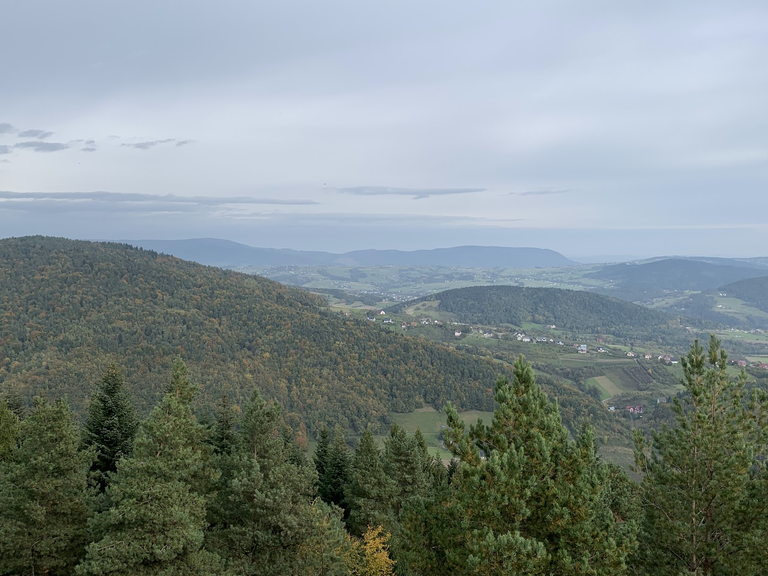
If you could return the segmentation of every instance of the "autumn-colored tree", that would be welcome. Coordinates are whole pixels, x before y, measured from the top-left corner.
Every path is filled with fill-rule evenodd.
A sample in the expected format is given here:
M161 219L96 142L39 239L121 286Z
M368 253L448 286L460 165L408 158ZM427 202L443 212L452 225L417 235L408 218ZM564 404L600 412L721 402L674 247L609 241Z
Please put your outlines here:
M351 549L347 556L347 567L351 576L392 576L394 572L395 561L390 558L388 553L390 534L385 532L381 526L373 527L369 526L360 540L351 536Z

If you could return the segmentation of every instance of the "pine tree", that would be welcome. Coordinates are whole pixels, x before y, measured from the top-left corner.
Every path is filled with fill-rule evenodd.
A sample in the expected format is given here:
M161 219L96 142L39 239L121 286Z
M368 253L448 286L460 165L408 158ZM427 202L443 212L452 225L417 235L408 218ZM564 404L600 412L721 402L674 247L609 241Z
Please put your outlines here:
M93 491L88 485L88 471L93 459L93 452L80 449L80 435L66 402L62 400L52 404L36 397L31 414L18 425L18 448L7 454L7 460L0 462L0 574L40 574L63 575L73 574L75 565L84 553L88 518L91 514L94 501Z
M490 426L479 422L467 432L454 407L447 407L449 429L445 436L450 449L462 462L452 478L448 501L444 503L453 524L446 526L446 534L432 541L441 545L447 566L455 573L532 575L537 574L614 575L626 573L626 560L634 545L633 526L618 525L604 492L609 469L595 455L593 433L586 427L574 443L569 440L567 431L562 425L557 405L550 402L535 381L532 369L521 356L514 366L514 383L500 377L496 385L494 418Z
M356 535L362 536L369 526L379 526L390 527L393 523L393 509L394 485L385 474L381 455L370 430L366 429L355 452L350 471L350 480L345 493L345 498L349 506L349 515L347 523L352 533Z
M93 447L97 457L90 469L101 492L105 489L109 476L115 472L118 460L130 454L138 425L133 407L125 390L123 376L119 368L114 364L110 364L98 385L97 389L91 396L86 424L83 433L83 442L86 447Z
M351 457L347 447L343 431L340 427L336 427L332 443L328 451L327 460L323 473L318 480L318 494L323 501L341 508L345 511L345 517L348 513L348 506L345 499L345 489L349 481Z
M203 549L204 531L206 527L206 491L211 482L210 448L205 442L205 429L196 422L189 405L192 389L178 361L174 367L173 384L150 416L140 427L131 457L120 460L106 493L110 507L94 519L93 530L99 540L88 546L86 559L78 568L78 574L101 575L110 574L119 575L154 574L172 575L221 573L221 566L217 557Z
M646 573L662 575L694 574L705 576L719 574L755 575L764 573L768 560L765 539L768 535L768 492L766 488L765 458L768 453L765 431L767 403L764 396L747 399L744 391L745 377L734 381L726 374L727 356L713 334L706 354L697 340L682 361L686 393L681 401L675 398L676 427L666 427L654 435L649 448L640 434L636 434L636 461L638 468L644 475L641 491L645 506L645 515L641 537L641 560Z

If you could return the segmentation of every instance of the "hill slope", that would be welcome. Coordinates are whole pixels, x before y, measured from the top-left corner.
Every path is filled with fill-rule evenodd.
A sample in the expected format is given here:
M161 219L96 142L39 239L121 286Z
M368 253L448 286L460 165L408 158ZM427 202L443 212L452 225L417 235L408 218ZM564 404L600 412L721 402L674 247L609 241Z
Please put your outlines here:
M32 237L0 240L0 386L12 388L27 398L35 394L66 395L78 410L83 407L91 387L111 359L127 368L127 380L143 411L153 404L161 393L172 359L180 354L203 387L200 401L211 405L225 389L239 402L255 385L269 397L281 401L292 423L305 422L312 431L327 421L361 429L369 422L382 421L389 410L410 411L426 402L440 408L449 399L464 408L491 409L491 389L502 366L466 354L396 334L326 311L320 298L262 278L207 267L125 245Z
M462 321L489 325L508 324L519 326L529 322L548 325L553 324L560 328L581 333L610 334L621 337L630 337L636 334L647 334L655 330L661 331L681 325L677 317L599 294L553 288L534 288L510 286L481 286L450 290L426 297L422 301L439 300L438 310L453 313ZM389 309L395 311L410 307L414 300Z
M586 276L610 282L610 287L596 290L598 292L634 302L645 301L665 295L672 291L704 291L714 289L727 283L765 275L765 270L753 267L735 266L716 263L683 259L665 259L644 263L627 263L607 266Z
M768 313L768 276L762 276L764 277L752 278L721 286L718 291L741 300L754 307Z
M715 289L691 295L670 304L665 308L669 311L705 319L733 327L748 329L757 329L768 330L768 276L755 277L728 284Z
M568 266L575 263L559 253L548 249L474 246L463 246L430 250L403 251L397 250L361 250L338 254L325 252L282 249L258 248L221 239L192 239L188 240L146 240L128 241L129 244L204 264L227 267L243 266L264 267L341 265L346 266L424 266L433 265L484 268L503 267L507 268Z

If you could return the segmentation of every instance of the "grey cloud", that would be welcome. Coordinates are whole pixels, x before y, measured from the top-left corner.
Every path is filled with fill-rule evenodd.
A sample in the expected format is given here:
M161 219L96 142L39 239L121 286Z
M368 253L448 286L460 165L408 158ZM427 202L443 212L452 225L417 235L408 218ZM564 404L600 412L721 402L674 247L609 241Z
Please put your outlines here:
M53 135L53 132L36 129L30 129L20 132L18 135L19 138L36 138L42 140L47 138Z
M237 205L308 205L317 203L310 200L272 199L243 197L185 197L173 195L130 193L119 193L102 191L88 192L22 192L0 191L0 211L5 210L52 213L57 212L113 212L121 211L137 213L204 212L219 208Z
M0 134L12 133L16 130L11 124L7 123L0 123Z
M485 188L438 188L434 189L424 188L401 188L374 186L359 186L355 187L339 188L338 191L344 193L362 196L389 195L397 195L410 196L414 199L423 199L431 196L465 194L485 191Z
M38 152L54 152L64 150L69 148L68 144L58 143L34 141L28 141L15 144L13 148L28 149Z
M175 145L178 147L184 146L189 144L193 142L193 140L187 139L185 140L183 140L177 141Z
M94 147L85 147L80 150L83 152L95 152L97 149Z
M95 144L95 140L89 139L90 140L86 140L85 143L86 146L94 146Z
M566 189L557 190L545 189L540 190L532 190L521 192L516 192L510 193L510 195L525 196L540 196L549 195L564 194L570 191Z
M173 138L168 139L162 139L158 140L141 142L137 143L122 143L121 146L124 147L129 147L142 150L147 150L158 145L170 143L177 142L177 140Z
M3 154L10 154L11 150L10 146L6 145L0 145L0 155Z

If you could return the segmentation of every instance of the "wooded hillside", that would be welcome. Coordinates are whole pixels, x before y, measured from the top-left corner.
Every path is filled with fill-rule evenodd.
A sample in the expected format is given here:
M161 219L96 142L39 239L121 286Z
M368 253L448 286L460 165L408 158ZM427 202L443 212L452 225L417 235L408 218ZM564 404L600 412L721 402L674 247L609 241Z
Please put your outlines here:
M143 413L160 398L165 377L175 356L183 356L196 380L204 385L199 402L211 407L225 389L236 403L250 396L253 387L284 405L288 422L307 425L311 433L327 421L360 430L370 422L386 421L387 411L411 411L425 403L440 407L450 400L464 408L491 409L493 384L503 365L404 336L325 310L322 298L261 278L207 267L125 245L40 237L0 240L0 387L13 390L28 399L37 394L67 397L76 410L81 410L95 382L111 360L125 367L128 384Z
M479 323L488 325L509 324L521 327L525 322L548 325L554 324L559 328L583 333L610 334L621 337L629 337L639 334L647 335L654 331L663 331L679 327L681 323L679 317L657 311L599 294L553 288L535 288L508 286L481 286L450 290L426 297L421 300L439 300L438 310L455 314L462 322ZM389 310L406 309L414 301L393 307Z

